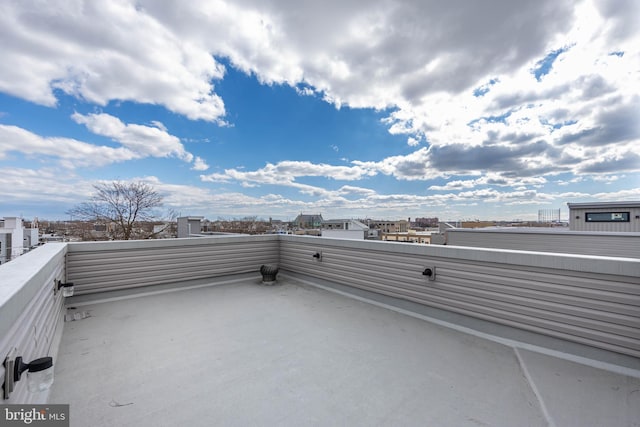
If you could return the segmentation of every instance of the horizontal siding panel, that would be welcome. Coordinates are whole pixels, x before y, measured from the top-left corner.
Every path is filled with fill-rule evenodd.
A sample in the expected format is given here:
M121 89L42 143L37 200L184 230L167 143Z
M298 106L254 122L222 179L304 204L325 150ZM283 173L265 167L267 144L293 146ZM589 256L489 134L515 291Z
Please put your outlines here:
M579 282L575 277L564 276L562 272L532 271L514 269L506 270L502 265L485 266L441 260L436 258L397 257L397 259L384 258L378 254L368 258L366 253L355 255L351 253L330 252L328 248L323 253L323 262L310 265L303 261L298 268L307 268L306 272L311 273L313 269L325 271L332 261L338 263L348 275L359 276L368 274L379 279L386 278L398 282L399 287L409 283L420 284L427 282L422 273L426 266L437 265L438 284L446 278L459 282L470 281L477 283L488 283L504 286L503 291L518 293L520 289L544 292L548 299L553 299L560 295L575 296L591 296L598 301L606 301L640 305L640 286L628 283L587 279L591 289L578 286ZM291 260L285 251L282 255L283 263ZM309 251L309 259L312 259L312 251ZM565 285L572 282L573 287ZM562 275L561 284L557 283Z
M595 334L587 330L581 333L575 328L563 328L562 326L552 322L538 321L538 319L524 318L520 316L489 309L459 304L453 304L449 301L424 300L419 298L407 297L405 299L433 307L454 312L489 321L563 339L634 356L640 358L640 350L638 350L635 340L631 340L631 345L627 345L630 340L623 340L623 342L618 342L609 334Z
M507 296L497 293L490 293L471 290L467 288L462 291L456 286L451 286L444 290L434 289L429 292L429 296L436 296L468 302L475 305L495 308L509 312L513 312L551 320L557 322L619 334L640 339L640 318L631 316L622 315L615 313L574 308L560 304L530 299Z
M508 266L498 263L481 263L436 257L416 256L369 251L355 251L350 249L323 247L323 263L316 263L316 268L322 268L332 262L346 265L351 264L360 269L362 274L366 274L367 267L376 271L384 271L387 267L398 277L411 280L417 272L421 273L425 267L437 264L439 271L448 271L453 274L472 279L481 279L486 276L490 276L499 281L502 277L506 283L523 287L534 287L539 284L547 283L560 287L572 285L580 292L584 289L605 290L615 293L619 292L632 295L640 295L640 277L605 275L600 274L595 279L592 274L561 270L552 270L528 266ZM292 258L307 266L316 250L305 249L301 244L282 251L281 255L284 261L290 252ZM562 276L562 283L558 283L558 275Z
M586 293L582 296L577 296L579 290L571 289L571 293L560 293L559 289L551 287L551 291L539 290L534 290L501 284L485 280L481 281L476 280L458 279L453 284L443 283L446 279L446 271L437 270L444 279L433 283L433 289L445 289L451 286L455 286L463 292L467 289L490 292L497 294L511 295L529 300L537 300L560 304L561 309L575 307L597 310L614 313L619 313L634 316L640 315L640 297L633 295L618 295L603 291L596 293L592 292Z
M585 288L589 289L610 291L612 296L620 293L640 296L640 277L633 278L628 276L601 276L595 279L591 275L575 273L568 275L562 270L549 270L540 268L523 266L510 266L506 269L504 264L492 263L478 263L434 257L409 256L384 252L364 251L354 251L349 249L329 247L323 249L323 263L318 263L317 268L322 268L329 263L334 262L344 265L353 265L360 270L361 274L367 274L361 270L371 269L376 272L383 272L387 268L398 278L405 280L413 280L416 273L421 274L425 267L437 264L439 274L446 271L451 275L456 275L461 278L478 279L489 277L504 284L534 289L538 286L549 284L547 291L554 287L562 288L572 284L577 294L582 295ZM301 245L291 247L291 252L295 258L307 265L315 250L306 249ZM559 284L558 275L563 275L563 280ZM284 260L288 254L284 250L282 254ZM607 294L600 294L600 298Z
M640 247L638 243L639 236L620 234L605 233L595 234L575 233L564 231L551 232L540 230L533 231L487 230L457 230L447 230L447 241L449 245L483 248L489 248L525 250L545 252L620 257L640 258ZM609 231L610 224L599 230L592 230L604 232ZM618 228L618 232L630 232L635 230ZM623 224L616 224L617 228ZM588 225L593 226L594 222Z
M470 267L467 269L440 267L438 271L461 281L476 281L489 282L493 284L523 291L542 292L551 296L561 295L592 298L597 300L640 305L640 285L631 283L617 282L606 280L595 280L591 278L585 278L581 281L562 272L541 274L536 272L523 272L518 275L510 275L496 274L496 267L491 270L482 267L481 275L478 267ZM584 286L580 286L582 282L589 282ZM498 267L497 272L501 272Z
M118 249L110 251L96 251L74 252L69 253L69 257L74 258L80 266L83 262L89 265L94 264L96 260L107 263L109 262L136 261L144 262L155 259L159 257L166 256L177 261L198 257L225 254L230 256L252 252L273 251L277 250L277 242L264 242L260 243L244 243L217 245L198 247L191 246L187 247L167 247L152 249ZM136 258L134 260L129 259L133 253Z
M262 251L245 251L245 253L231 252L212 253L196 257L181 259L174 259L170 253L160 254L155 258L139 258L134 252L125 257L106 261L92 260L83 260L81 264L73 255L68 258L70 274L81 279L83 275L94 276L102 274L114 274L125 271L129 273L134 273L140 271L147 271L151 268L163 270L194 268L227 264L236 264L242 262L248 264L253 264L255 259L268 258L277 260L277 255L274 250L266 252ZM114 273L114 268L118 269Z
M187 246L168 245L159 247L145 247L138 244L134 248L116 247L110 250L89 250L93 247L77 247L67 254L68 281L75 283L77 295L90 293L200 279L258 271L261 264L278 263L278 239L259 240L237 239L225 242L203 239L194 244L191 240Z
M258 272L258 267L254 266L244 269L235 266L226 268L189 271L191 272L187 273L178 271L171 273L150 275L147 273L136 275L126 275L118 280L104 279L92 279L86 283L80 284L76 294L80 295L88 293L146 286L210 278L229 275L253 272Z

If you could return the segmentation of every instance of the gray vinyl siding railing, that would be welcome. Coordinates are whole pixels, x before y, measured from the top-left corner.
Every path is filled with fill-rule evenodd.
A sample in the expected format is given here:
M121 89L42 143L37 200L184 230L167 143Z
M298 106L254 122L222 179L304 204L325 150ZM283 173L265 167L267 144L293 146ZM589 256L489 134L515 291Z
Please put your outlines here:
M14 349L27 360L49 355L55 359L64 311L61 292L54 292L55 279L74 283L78 294L179 282L245 273L258 273L261 264L279 264L281 270L366 290L489 321L633 356L640 357L640 259L528 252L512 250L340 240L313 237L273 236L244 236L116 242L96 242L61 244L49 243L0 267L0 353L4 358ZM30 403L40 395L27 394L25 381L20 381L10 400L3 403ZM426 267L435 268L435 281L422 274ZM4 367L0 365L0 381L4 380ZM318 251L323 255L320 260L312 256Z
M370 242L353 242L337 240L281 236L280 265L285 270L339 283L490 321L605 349L640 357L640 260L537 253L530 252L439 246L424 246ZM436 275L432 281L422 274L426 267L435 267ZM317 252L323 253L320 262L312 255Z
M168 239L164 240L70 243L67 256L67 280L74 283L77 295L106 291L194 280L243 273L258 272L261 265L271 263L277 264L279 254L277 236L243 236L241 237L207 237L191 239Z
M54 292L55 280L64 280L66 244L53 244L43 246L2 265L1 279L2 285L2 304L0 308L0 353L2 360L9 355L22 357L27 362L34 359L46 356L52 356L55 362L62 329L63 315L63 298L61 292ZM3 404L18 403L45 403L47 397L40 394L32 394L27 391L26 380L23 379L15 384L15 388L9 400L2 400ZM0 384L4 384L5 374L4 362L0 366Z
M496 230L450 229L446 231L448 245L484 248L491 248L575 254L632 258L640 258L640 233L590 232L559 231L503 229Z

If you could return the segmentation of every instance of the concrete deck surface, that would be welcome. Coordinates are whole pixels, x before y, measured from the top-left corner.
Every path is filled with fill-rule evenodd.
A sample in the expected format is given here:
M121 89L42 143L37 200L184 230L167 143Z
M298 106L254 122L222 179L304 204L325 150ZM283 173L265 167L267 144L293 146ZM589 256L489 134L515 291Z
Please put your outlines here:
M640 426L640 379L634 378L503 345L301 283L290 277L273 287L260 286L258 278L246 278L233 283L79 305L68 312L88 312L90 317L65 323L60 351L55 366L55 381L50 394L50 403L70 403L71 426L304 426L308 425L353 426Z

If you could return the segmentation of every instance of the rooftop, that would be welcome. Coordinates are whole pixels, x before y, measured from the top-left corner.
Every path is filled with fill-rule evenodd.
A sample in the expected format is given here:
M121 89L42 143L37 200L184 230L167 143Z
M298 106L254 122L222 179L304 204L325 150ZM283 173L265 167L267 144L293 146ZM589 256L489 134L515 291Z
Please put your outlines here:
M22 353L54 355L55 381L45 401L71 404L71 426L80 425L436 425L441 426L640 425L640 360L637 356L638 322L638 260L446 247L431 248L290 236L233 237L79 244L49 244L2 267L4 272L32 269L0 281L2 352L15 344ZM597 311L589 321L583 312L580 318L605 334L576 328L569 337L565 326L531 327L483 315L480 300L476 314L460 309L453 297L447 304L425 303L418 294L445 295L440 288L455 288L451 278L477 267L495 284L505 280L486 269L498 267L517 282L526 260L530 270L554 268L549 277L562 273L563 289L555 288L549 305L568 318L584 304ZM57 293L52 304L66 320L56 345L55 331L49 330L35 347L26 343L15 324L25 322L34 311L4 310L4 302L13 302L7 307L46 305L37 284L62 275L76 283L77 295L63 301ZM275 286L263 286L256 267L263 263L277 263L282 267ZM600 305L575 296L571 305L564 305L573 285L585 288ZM501 298L516 306L518 296L499 296L494 292L483 304L497 308ZM467 286L488 293L487 279L477 275ZM547 298L522 286L515 294L529 294L534 306ZM595 270L606 276L612 289L599 291ZM616 312L617 325L603 323L603 308ZM30 397L18 389L11 403L26 402ZM434 280L420 274L426 265L433 267ZM462 266L457 274L448 263L453 259ZM47 328L32 327L27 337ZM16 283L21 284L17 292L9 292ZM35 324L56 323L35 319ZM42 295L51 295L48 285Z
M91 317L65 324L50 403L71 403L72 425L447 425L451 426L474 425L510 426L519 425L630 425L640 420L637 410L640 406L639 379L501 343L433 323L407 313L304 283L293 277L282 277L276 286L260 286L260 277L247 275L148 292L71 298L67 311L85 313Z

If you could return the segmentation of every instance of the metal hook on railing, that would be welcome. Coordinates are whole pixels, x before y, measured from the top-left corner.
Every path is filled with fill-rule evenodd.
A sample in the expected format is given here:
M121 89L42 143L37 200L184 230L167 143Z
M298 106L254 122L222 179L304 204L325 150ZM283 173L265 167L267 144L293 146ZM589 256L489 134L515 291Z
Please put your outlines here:
M436 280L435 279L435 267L426 267L422 274L428 277L430 281Z

